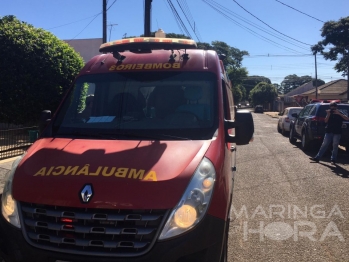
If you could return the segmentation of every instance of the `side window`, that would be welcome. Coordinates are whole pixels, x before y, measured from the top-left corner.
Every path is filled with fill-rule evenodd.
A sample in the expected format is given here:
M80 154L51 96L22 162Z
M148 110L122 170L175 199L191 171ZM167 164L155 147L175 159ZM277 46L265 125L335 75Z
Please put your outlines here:
M288 114L288 110L287 109L285 110L283 115L287 115Z
M308 106L310 107L306 107L306 112L305 110L304 114L305 117L309 116L311 111L314 111L312 110L316 107L314 106Z
M316 106L311 107L311 110L309 111L309 115L314 116L316 115Z
M234 106L232 92L227 84L223 81L222 82L223 99L224 115L225 119L228 120L233 120L234 118Z
M307 107L303 108L304 109L300 112L299 117L303 117L307 116L309 112L312 107L313 106L305 106Z

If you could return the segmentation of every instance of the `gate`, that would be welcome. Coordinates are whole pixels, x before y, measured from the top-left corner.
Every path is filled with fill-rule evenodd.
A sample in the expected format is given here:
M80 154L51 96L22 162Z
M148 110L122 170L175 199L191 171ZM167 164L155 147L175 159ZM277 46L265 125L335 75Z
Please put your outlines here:
M34 126L30 127L19 128L4 130L0 130L0 160L12 157L18 156L24 153L31 144L37 139L38 135L38 126Z

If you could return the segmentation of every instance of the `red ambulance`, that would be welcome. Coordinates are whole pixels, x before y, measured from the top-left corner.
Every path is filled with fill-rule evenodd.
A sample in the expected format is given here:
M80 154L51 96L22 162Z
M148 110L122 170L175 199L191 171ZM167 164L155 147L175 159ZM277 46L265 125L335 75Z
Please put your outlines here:
M138 262L142 261L183 262L222 262L227 260L227 246L230 209L232 200L236 145L248 144L252 139L254 128L251 112L234 108L231 86L222 62L215 51L196 49L196 44L193 40L142 37L119 40L103 44L100 49L101 54L91 59L80 72L70 90L53 116L47 111L43 111L41 137L14 163L12 169L7 175L1 199L0 232L0 255L4 261L46 261L94 261Z

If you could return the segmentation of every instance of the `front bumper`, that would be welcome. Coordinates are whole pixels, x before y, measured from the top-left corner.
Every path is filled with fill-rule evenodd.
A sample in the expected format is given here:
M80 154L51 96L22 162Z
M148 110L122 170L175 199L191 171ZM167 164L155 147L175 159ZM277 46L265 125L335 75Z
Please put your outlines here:
M53 262L57 260L65 261L88 262L93 262L97 261L106 262L132 262L149 261L153 262L157 261L170 262L216 262L220 261L221 254L224 241L224 235L226 223L222 220L212 216L208 215L193 229L185 234L169 240L156 242L152 249L146 255L135 257L113 258L92 256L76 255L44 250L36 248L27 243L23 235L22 230L14 227L10 224L0 215L0 256L6 258L5 261L16 262Z

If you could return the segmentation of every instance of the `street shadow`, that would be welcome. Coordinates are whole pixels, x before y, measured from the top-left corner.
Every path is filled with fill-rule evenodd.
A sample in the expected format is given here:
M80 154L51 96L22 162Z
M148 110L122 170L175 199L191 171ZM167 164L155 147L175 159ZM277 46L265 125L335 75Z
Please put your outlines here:
M343 168L337 164L333 165L326 163L319 163L322 165L327 167L336 175L343 178L349 178L349 171Z
M343 178L349 178L349 157L348 153L340 147L338 150L337 160L337 164L333 165L329 163L331 163L331 153L332 149L330 146L329 148L326 152L321 159L322 160L318 163L315 161L309 160L311 164L312 163L316 164L320 164L327 167L336 175ZM302 152L310 158L311 157L315 157L315 156L320 148L320 145L316 145L308 150ZM302 150L301 146L301 142L296 142L293 146L297 149Z

